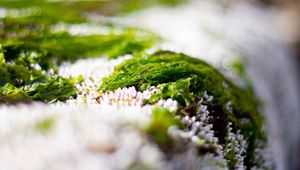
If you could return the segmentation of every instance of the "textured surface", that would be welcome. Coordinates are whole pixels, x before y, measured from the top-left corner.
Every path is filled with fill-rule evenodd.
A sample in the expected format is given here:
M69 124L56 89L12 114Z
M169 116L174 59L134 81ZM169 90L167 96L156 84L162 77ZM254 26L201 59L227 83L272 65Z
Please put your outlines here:
M226 73L227 79L214 68L202 61L179 53L165 52L154 53L155 48L149 49L158 40L155 34L143 30L119 26L119 17L111 20L117 22L116 26L95 23L75 24L65 16L68 24L53 22L34 26L25 24L22 28L22 22L37 22L36 17L27 17L27 21L21 18L2 20L3 24L13 27L0 27L12 31L6 35L3 47L8 56L7 61L0 59L2 84L11 81L5 76L5 67L16 64L23 65L24 54L28 63L35 61L33 65L24 65L30 70L40 70L44 76L61 76L70 81L76 89L77 98L71 98L65 102L55 102L51 104L33 103L14 106L0 105L0 113L3 123L1 127L0 140L2 144L0 158L0 163L7 169L100 169L160 169L228 169L243 169L247 167L260 168L273 168L264 133L264 128L257 101L249 84L241 82L242 88L228 80L236 78L232 72L226 72L229 60L236 57L238 53L221 38L215 37L209 32L199 34L189 33L179 34L181 28L200 28L188 19L195 11L188 4L185 11L189 11L183 25L170 19L168 23L179 27L174 36L168 28L169 35L163 36L172 40L163 42L162 48L192 54L196 57L201 57L218 66L219 70ZM206 17L199 30L217 31L216 17ZM134 16L129 16L126 20L136 24L146 25ZM221 14L214 7L210 6L208 15ZM157 9L163 16L167 11L172 14L172 9ZM34 35L24 31L32 26ZM166 28L159 27L155 32L163 33ZM206 35L205 38L198 40L197 35ZM139 15L148 22L145 11L143 15ZM26 157L34 148L35 150L31 157ZM12 20L19 28L9 24ZM179 6L173 12L183 10ZM37 15L29 11L26 15ZM73 41L76 46L69 46ZM200 41L200 49L196 48ZM110 60L102 56L114 58ZM36 55L38 60L32 60ZM59 19L54 16L53 21ZM79 59L92 57L92 59ZM199 56L199 51L204 54ZM2 30L1 34L7 32ZM17 163L12 165L12 161ZM53 62L54 57L57 61Z

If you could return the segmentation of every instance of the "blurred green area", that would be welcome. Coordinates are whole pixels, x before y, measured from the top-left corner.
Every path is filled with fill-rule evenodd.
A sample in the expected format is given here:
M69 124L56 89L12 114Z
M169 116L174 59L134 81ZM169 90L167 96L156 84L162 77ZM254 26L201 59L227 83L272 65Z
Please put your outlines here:
M185 2L187 0L108 0L86 1L74 1L70 0L62 1L56 1L34 0L18 0L14 1L10 0L0 0L0 6L9 9L18 9L19 11L15 11L8 12L13 15L17 13L25 15L29 15L26 18L31 21L40 22L51 24L59 22L64 22L79 23L87 21L87 15L92 13L100 15L110 16L114 15L123 14L144 8L153 6L157 5L172 6Z

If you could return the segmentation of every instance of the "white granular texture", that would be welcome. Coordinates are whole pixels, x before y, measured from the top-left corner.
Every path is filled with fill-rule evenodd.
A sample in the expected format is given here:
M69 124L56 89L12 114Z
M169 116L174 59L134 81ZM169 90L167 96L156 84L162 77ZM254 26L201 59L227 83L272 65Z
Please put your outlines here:
M135 87L131 87L127 88L126 87L124 88L118 88L117 90L113 91L107 92L101 95L97 98L97 100L100 104L119 105L131 105L142 106L144 101L148 99L154 94L158 92L159 91L155 88L154 87L149 89L142 92L136 91Z
M101 79L109 75L114 71L114 67L118 65L123 61L132 57L130 54L125 56L121 56L116 59L107 60L109 59L103 58L83 59L79 60L74 63L64 63L59 69L59 75L66 77L74 77L83 76L83 82L79 84L76 84L77 89L80 93L76 99L72 99L67 101L67 103L71 103L79 105L84 104L98 104L95 98L99 97L99 89L101 85Z
M152 105L145 104L145 101L151 98L151 96L155 94L160 92L160 90L154 87L150 87L149 89L142 91L144 92L137 91L134 86L126 88L118 88L117 90L108 92L101 94L96 97L97 102L100 104L120 106L126 105L127 106L139 106L148 107L159 106L167 109L172 112L176 111L178 107L178 105L177 101L170 99L165 100L161 99L155 104L151 106Z
M59 69L59 73L58 74L64 77L74 77L83 76L86 81L87 85L91 84L89 80L93 81L93 84L96 84L100 82L102 78L103 78L109 75L113 72L115 66L119 65L122 62L132 57L131 55L127 55L125 56L121 56L116 59L114 59L108 60L107 58L99 56L99 58L83 59L81 59L75 62L76 63L71 63L67 62L62 64ZM97 85L100 86L100 84Z
M163 156L156 146L149 142L141 130L147 123L150 119L149 113L140 107L123 106L122 108L101 106L101 105L88 107L47 105L38 103L33 105L5 106L0 106L0 142L1 146L0 151L0 159L1 169L11 170L28 169L95 169L125 169L137 161L142 164L157 169L161 168L159 162ZM38 128L37 123L49 118L54 118L54 125L46 132L41 132ZM151 156L148 157L143 156L145 151Z

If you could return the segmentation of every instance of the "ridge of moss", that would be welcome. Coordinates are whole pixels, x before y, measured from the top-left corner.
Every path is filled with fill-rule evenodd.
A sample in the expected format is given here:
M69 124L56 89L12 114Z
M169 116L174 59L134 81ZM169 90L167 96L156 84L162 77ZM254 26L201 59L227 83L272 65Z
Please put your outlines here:
M226 126L219 126L220 121L229 121L233 123L233 130L241 130L241 132L249 142L248 153L245 163L248 165L253 165L254 150L257 145L257 141L264 141L266 137L262 129L263 125L263 117L259 111L259 102L256 98L252 89L239 87L231 82L215 69L204 61L181 54L168 51L160 51L150 55L144 55L136 56L131 59L125 61L116 67L114 73L104 79L99 90L115 90L119 88L134 86L139 90L143 91L151 86L155 86L160 89L160 93L155 94L146 102L155 104L158 100L171 98L179 103L181 108L188 108L195 107L200 98L202 98L204 93L213 96L213 99L207 103L211 112L218 115L213 116L221 118L219 120L215 119L212 123L216 124L216 128L214 129L220 138L225 138L227 133ZM180 108L177 114L182 115ZM226 122L220 123L226 125ZM229 103L231 108L228 108Z
M105 56L109 58L115 58L127 54L133 54L151 47L154 43L156 39L154 35L151 34L143 36L139 36L140 31L135 29L128 28L123 30L122 34L113 33L113 32L107 35L100 34L83 36L77 35L71 35L66 32L40 34L36 36L18 37L2 38L2 46L7 60L14 60L27 57L27 62L33 63L35 62L39 64L42 68L47 69L53 67L54 62L59 64L65 61L74 61L83 58L101 56ZM34 53L34 56L29 55Z
M182 105L187 105L190 103L194 96L201 96L205 91L214 97L212 103L225 105L230 101L232 102L232 106L242 117L244 113L252 113L251 116L261 127L262 121L257 110L259 103L252 90L240 88L238 87L228 80L214 68L205 62L201 60L184 55L167 51L161 51L151 55L137 56L129 60L125 61L115 68L115 70L113 74L103 79L103 83L99 90L115 90L118 88L134 86L139 90L144 90L151 86L157 86L162 89L163 94L159 94L152 97L151 101L156 102L158 100L154 98L162 98L166 99L169 98L176 99L176 96L181 95L184 102L179 99L176 100Z

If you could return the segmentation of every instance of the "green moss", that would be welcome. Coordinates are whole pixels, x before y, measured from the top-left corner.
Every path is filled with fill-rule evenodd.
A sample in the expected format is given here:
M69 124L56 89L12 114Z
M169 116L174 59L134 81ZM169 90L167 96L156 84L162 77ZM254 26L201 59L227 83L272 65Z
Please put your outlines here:
M114 58L122 55L139 53L152 46L157 39L157 38L154 34L141 30L130 28L125 28L121 29L120 27L110 26L111 33L107 34L87 35L89 36L71 35L66 32L53 33L46 31L39 31L36 34L20 32L5 32L8 34L1 38L2 47L0 59L0 77L1 75L0 85L5 85L6 83L10 83L16 87L22 87L24 91L26 91L31 99L44 101L65 100L75 95L75 89L71 80L51 75L46 75L44 71L52 70L57 73L57 65L65 61L75 61L81 58L101 56L105 56L109 58ZM123 30L117 34L115 29ZM36 70L37 66L41 68L41 70Z
M1 45L0 47L0 51L1 49L0 54L0 86L2 86L11 81L10 80L10 79L8 71L6 65L6 63L3 52L2 53Z
M36 127L39 132L40 130L40 132L45 134L51 131L53 128L55 124L55 119L53 117L49 117L45 119L38 122L37 121Z
M236 150L235 146L235 142L231 142L232 146L232 149L230 151L226 150L225 157L228 161L228 168L234 170L232 169L236 169L235 168L236 163L237 163L235 150Z
M247 74L246 72L246 68L244 67L245 65L241 59L235 59L233 62L232 60L231 67L240 79L243 81L244 85L245 86L250 89L253 89L252 84L252 82L250 78Z
M9 83L4 84L6 85L0 87L0 104L2 103L11 104L9 103L21 102L19 101L25 102L29 100L29 98L27 94L22 88L18 88L13 85Z
M154 103L161 99L166 99L171 98L177 101L182 105L185 105L190 103L195 99L193 95L190 91L190 78L185 78L187 79L180 79L177 81L176 82L164 83L157 86L160 90L161 88L161 92L159 93L154 94L148 101L150 103Z
M38 77L42 79L34 80L33 83L24 87L24 90L27 92L31 99L35 100L39 100L47 102L55 101L59 100L63 101L75 96L76 96L76 88L75 88L73 83L70 82L70 80L60 77Z
M144 90L151 86L157 86L162 89L161 94L154 95L150 100L154 102L161 98L172 98L178 101L183 105L188 105L196 96L201 97L205 91L214 97L212 103L216 105L220 104L225 106L227 102L231 101L234 109L235 116L242 118L244 116L251 119L259 125L262 125L261 117L257 110L258 106L258 102L253 94L253 92L246 89L239 88L229 81L213 67L202 61L185 55L169 52L159 52L150 56L134 57L133 59L127 60L115 68L115 72L110 76L104 79L100 90L116 90L117 88L133 86L140 90Z
M24 62L26 64L38 63L43 69L53 68L54 61L59 64L64 61L73 61L82 58L101 56L105 56L109 58L114 58L123 55L139 52L151 47L158 39L154 34L141 30L129 28L124 28L119 34L114 31L115 28L111 27L111 33L107 34L87 35L89 36L71 35L67 32L49 33L41 33L37 35L32 35L30 34L25 36L19 37L21 35L2 39L2 46L5 51L8 61L13 60L17 60L18 62Z
M126 170L154 170L157 169L152 166L154 165L149 165L141 162L136 162L132 163L128 168L127 166Z
M134 11L140 9L157 5L164 5L171 6L180 3L184 2L186 0L128 0L90 1L57 1L35 0L17 0L15 1L7 0L0 1L0 6L6 8L16 10L14 9L23 10L25 14L22 17L35 22L48 24L52 24L60 22L79 23L86 22L88 14L111 15L122 14ZM15 12L10 12L13 14Z
M174 125L180 127L182 126L179 120L172 118L174 117L174 113L169 112L168 110L160 107L153 108L152 115L153 118L146 128L146 132L159 144L161 148L165 149L172 144L172 140L168 134L168 129L169 127Z
M76 91L73 78L63 78L57 75L58 65L66 61L75 61L82 58L94 57L101 56L109 58L115 58L122 55L139 53L153 46L159 39L155 34L144 30L114 25L107 23L90 23L87 19L87 13L97 11L101 13L106 14L107 5L111 6L112 1L57 1L53 2L36 0L30 1L20 0L12 2L4 0L0 2L0 6L6 9L7 15L0 19L0 41L1 45L0 60L0 85L2 89L1 99L9 101L19 99L38 100L48 102L67 99L76 96ZM67 28L54 32L55 28L62 23L67 27L77 23L84 23L108 30L108 33L87 35L73 35L68 32ZM114 13L121 12L124 6L117 8ZM47 71L54 72L54 74L46 74ZM25 93L23 97L16 95ZM8 96L11 100L7 100ZM122 1L117 3L124 3Z
M139 2L134 0L102 1L54 1L34 0L30 1L22 0L13 1L7 0L2 0L0 4L7 12L6 16L0 19L0 42L4 50L7 61L21 62L28 65L39 64L45 70L53 69L56 70L55 65L65 61L74 61L83 58L100 56L104 56L110 58L115 58L121 55L138 53L148 48L152 47L159 38L152 33L144 30L114 25L110 23L90 23L87 17L87 13L114 14L124 11L129 11L125 7L132 10L157 4L176 4L176 2L182 0L169 0L143 1ZM72 35L67 32L67 28L63 29L59 32L53 32L59 23L67 26L67 27L77 23L83 23L108 30L108 33L89 35ZM136 4L134 8L132 4Z
M63 78L59 76L48 75L42 70L37 70L23 63L24 61L15 60L15 64L14 62L8 63L5 61L5 57L1 51L0 56L0 60L1 64L0 75L1 84L0 89L0 103L11 103L21 101L38 100L48 102L59 100L65 100L71 97L76 96L76 89L74 85L74 82L70 79Z
M233 122L233 129L236 130L240 129L242 133L248 141L249 145L247 153L249 153L245 162L249 165L253 163L252 159L257 140L265 140L265 134L262 132L263 118L259 111L259 103L251 89L238 87L228 80L214 68L203 61L181 54L166 51L162 51L151 55L147 55L137 56L124 62L115 68L115 72L111 75L103 79L103 83L100 90L115 90L118 88L134 86L139 90L145 90L151 86L155 86L162 90L161 92L152 96L147 102L154 103L161 99L171 98L179 102L182 108L188 108L185 110L196 110L191 108L193 108L205 92L213 97L213 101L207 101L208 108L215 119L212 120L217 135L222 142L226 135L226 126L229 121ZM227 108L228 102L232 102L232 110ZM181 109L178 114L183 114L184 109Z
M213 104L220 104L224 105L228 102L231 101L235 110L239 116L251 116L260 125L262 125L262 121L257 110L258 102L253 94L253 92L246 89L239 88L229 81L213 67L202 61L185 55L169 52L158 52L156 54L133 58L124 62L115 68L115 72L110 76L104 79L100 90L114 90L121 87L135 86L140 90L144 90L151 86L157 86L162 89L162 94L156 95L150 100L154 102L156 98L171 98L176 99L183 105L187 105L192 101L194 96L198 96L202 97L203 92L205 91L210 95L214 96Z

